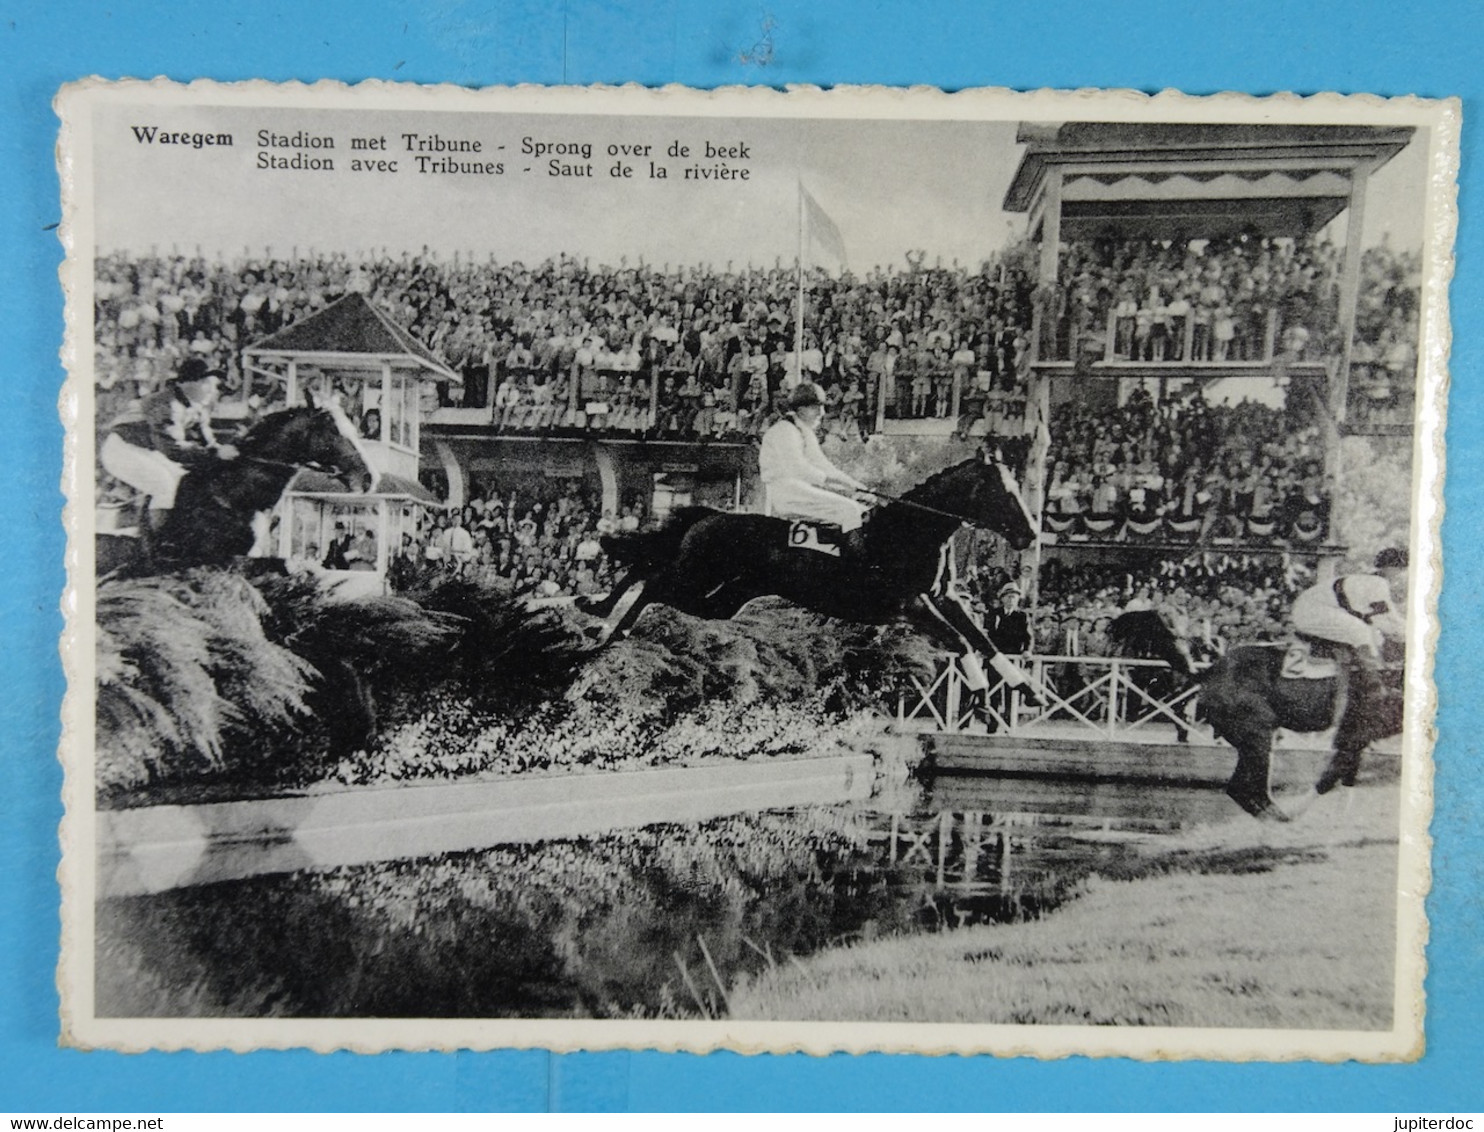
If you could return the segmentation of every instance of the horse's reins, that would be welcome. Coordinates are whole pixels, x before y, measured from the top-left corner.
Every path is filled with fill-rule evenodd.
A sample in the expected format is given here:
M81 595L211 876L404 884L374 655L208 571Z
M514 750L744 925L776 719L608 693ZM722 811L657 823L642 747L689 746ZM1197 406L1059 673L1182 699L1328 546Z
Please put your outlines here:
M968 517L868 488L857 489L884 501L943 517L953 519L970 526L979 526L975 520Z
M296 469L302 466L292 462L276 460L265 457L240 454L230 462L240 462L249 463L271 469ZM301 465L306 467L309 465Z
M297 470L306 469L332 475L336 473L316 462L302 464L290 461L283 461L261 456L244 454L240 453L228 463L249 463L267 468L283 470L288 469Z

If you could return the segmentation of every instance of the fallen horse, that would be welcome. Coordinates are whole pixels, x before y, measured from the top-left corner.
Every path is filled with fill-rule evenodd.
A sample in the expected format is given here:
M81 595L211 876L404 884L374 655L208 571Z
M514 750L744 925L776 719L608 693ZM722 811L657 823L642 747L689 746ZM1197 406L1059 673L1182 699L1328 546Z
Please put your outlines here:
M1307 734L1328 730L1344 712L1343 677L1338 673L1320 677L1285 673L1286 644L1234 646L1206 669L1196 670L1189 652L1156 611L1125 612L1110 625L1109 636L1130 650L1168 661L1174 670L1200 683L1199 709L1217 735L1237 749L1237 762L1226 793L1246 811L1261 819L1285 821L1291 816L1275 803L1269 790L1274 732L1280 728ZM1320 796L1340 785L1354 786L1364 750L1375 741L1401 733L1403 720L1403 697L1399 686L1381 686L1371 691L1352 721L1336 735L1334 753L1313 787Z

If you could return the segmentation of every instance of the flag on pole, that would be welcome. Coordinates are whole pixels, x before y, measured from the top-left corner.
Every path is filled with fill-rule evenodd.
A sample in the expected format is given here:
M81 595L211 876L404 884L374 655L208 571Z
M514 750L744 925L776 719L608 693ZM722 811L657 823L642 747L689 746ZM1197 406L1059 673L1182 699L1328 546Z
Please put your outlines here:
M832 257L842 269L846 263L845 248L841 234L837 226L806 188L800 183L800 192L802 198L806 241Z

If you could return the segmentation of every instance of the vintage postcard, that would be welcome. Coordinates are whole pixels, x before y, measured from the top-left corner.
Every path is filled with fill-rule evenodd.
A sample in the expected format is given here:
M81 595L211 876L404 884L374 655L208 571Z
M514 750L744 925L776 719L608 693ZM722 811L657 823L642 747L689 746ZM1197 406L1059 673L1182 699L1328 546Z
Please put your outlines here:
M69 559L61 1021L64 1043L109 1048L871 1050L1234 1059L1411 1060L1423 1052L1435 617L1459 106L1450 101L1074 92L361 87L90 81L61 91Z

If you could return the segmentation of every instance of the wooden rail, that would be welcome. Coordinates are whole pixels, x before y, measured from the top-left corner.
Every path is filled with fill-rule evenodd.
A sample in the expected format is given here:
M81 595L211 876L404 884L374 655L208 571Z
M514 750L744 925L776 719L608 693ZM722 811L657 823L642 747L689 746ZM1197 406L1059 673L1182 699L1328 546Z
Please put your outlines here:
M1211 741L1211 730L1193 719L1198 686L1190 682L1163 696L1152 690L1146 677L1170 670L1166 662L1155 660L1037 654L1022 662L1047 703L1039 709L1026 706L1020 696L992 689L986 709L997 733L1014 736L1054 734L1058 739L1075 740L1131 738L1141 742L1170 742L1193 734ZM915 720L932 721L936 730L953 733L976 723L962 668L954 657L927 684L916 680L899 697L897 711L899 724ZM1067 669L1075 669L1075 687L1069 686L1063 678Z
M770 759L690 767L425 785L350 789L303 796L187 806L156 806L97 813L97 890L100 897L132 896L261 875L413 858L513 844L592 835L663 822L692 823L741 812L859 800L871 796L875 768L869 754L820 758Z

